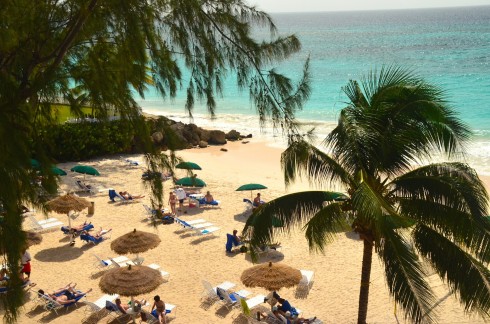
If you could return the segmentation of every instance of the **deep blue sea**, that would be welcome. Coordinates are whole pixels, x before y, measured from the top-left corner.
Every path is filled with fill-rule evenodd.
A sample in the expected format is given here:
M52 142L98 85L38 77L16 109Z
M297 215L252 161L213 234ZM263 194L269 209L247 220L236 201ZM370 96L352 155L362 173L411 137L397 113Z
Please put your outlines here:
M340 89L351 79L358 79L372 69L394 64L411 69L428 81L446 89L447 98L462 119L472 128L474 135L465 159L481 172L490 174L490 6L479 7L351 12L332 12L271 14L281 34L296 34L302 43L302 51L278 67L280 71L293 78L299 75L305 58L309 55L311 59L312 93L303 110L297 116L307 127L315 126L320 139L334 127L340 110L345 106L345 97ZM247 93L239 93L231 76L226 84L224 96L218 100L217 119L211 120L203 105L196 105L193 122L200 126L225 129L236 129L245 133L259 134L259 123ZM153 91L148 91L144 100L138 101L145 112L164 115L189 122L184 111L185 91L172 101L160 99ZM261 137L273 138L272 129L264 128Z

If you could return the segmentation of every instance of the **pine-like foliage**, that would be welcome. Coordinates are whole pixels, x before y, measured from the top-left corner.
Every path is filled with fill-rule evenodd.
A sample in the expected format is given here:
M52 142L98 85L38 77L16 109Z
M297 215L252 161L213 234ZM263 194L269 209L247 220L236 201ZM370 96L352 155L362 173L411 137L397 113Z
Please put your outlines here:
M0 195L3 217L0 229L0 247L6 252L4 256L12 271L17 272L23 238L20 231L21 225L19 211L22 204L38 204L36 188L31 183L35 175L29 160L34 156L40 163L44 176L42 186L50 192L56 191L56 178L48 173L53 160L46 154L45 147L50 143L39 143L32 151L31 142L38 143L46 124L53 123L49 104L61 100L70 103L74 112L80 111L81 105L89 104L100 118L115 110L138 131L145 150L149 169L172 166L173 159L155 153L148 140L148 132L141 118L139 108L133 98L134 90L142 96L149 85L155 87L164 99L175 95L182 86L187 92L186 110L191 114L195 100L204 100L211 115L215 114L216 105L215 96L221 94L225 77L236 74L238 88L247 89L262 121L272 120L273 124L295 129L294 115L309 95L308 65L306 61L303 77L297 83L274 71L273 65L299 51L300 43L295 36L276 36L275 26L268 15L249 6L242 0L40 0L3 0L0 9L0 162ZM8 298L4 299L7 321L14 322L22 296L18 280L14 278L10 283ZM254 26L270 29L270 38L256 41L251 35ZM155 205L162 201L161 185L156 182L151 186ZM190 71L190 78L184 81L182 76L184 68Z
M271 242L276 231L288 231L298 225L303 226L310 248L322 251L327 243L334 239L339 231L353 230L358 233L364 244L363 264L359 302L358 323L366 323L370 274L373 247L384 266L386 281L391 295L404 312L407 319L417 323L436 321L433 309L434 297L426 278L426 265L437 273L468 312L477 312L486 317L490 311L490 272L487 267L490 254L490 222L487 216L488 198L486 191L476 172L464 163L448 162L415 167L420 159L428 158L437 151L452 155L462 153L470 132L448 105L441 90L419 78L410 71L391 66L368 74L361 82L351 81L343 89L348 98L347 106L341 111L338 124L325 140L326 151L321 151L298 135L291 137L290 147L281 155L286 184L292 182L299 176L306 176L310 181L324 187L331 183L342 184L347 195L339 196L331 192L315 191L292 194L275 199L259 208L247 223L244 232L250 236L252 246ZM272 218L279 218L285 228L274 228L271 224Z

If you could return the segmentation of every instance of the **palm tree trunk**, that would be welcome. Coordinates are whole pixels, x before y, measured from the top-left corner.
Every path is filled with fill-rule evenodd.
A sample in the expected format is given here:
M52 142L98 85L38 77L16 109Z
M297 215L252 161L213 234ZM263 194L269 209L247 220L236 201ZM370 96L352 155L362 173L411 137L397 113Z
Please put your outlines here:
M358 310L358 324L366 324L367 312L368 308L369 290L371 269L373 248L373 243L369 241L364 238L363 241L364 244L362 266L361 281Z

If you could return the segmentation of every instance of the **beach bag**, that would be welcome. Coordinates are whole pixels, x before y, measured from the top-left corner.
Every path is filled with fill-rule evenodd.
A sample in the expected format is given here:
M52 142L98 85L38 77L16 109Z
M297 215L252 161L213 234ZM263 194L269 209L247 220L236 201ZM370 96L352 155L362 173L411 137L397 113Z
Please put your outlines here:
M242 253L246 253L248 250L249 249L245 246L241 246L240 248L240 252Z
M162 223L165 224L170 224L174 223L174 218L170 216L164 216L162 219Z
M147 314L145 312L141 312L141 320L142 322L146 322L148 321Z

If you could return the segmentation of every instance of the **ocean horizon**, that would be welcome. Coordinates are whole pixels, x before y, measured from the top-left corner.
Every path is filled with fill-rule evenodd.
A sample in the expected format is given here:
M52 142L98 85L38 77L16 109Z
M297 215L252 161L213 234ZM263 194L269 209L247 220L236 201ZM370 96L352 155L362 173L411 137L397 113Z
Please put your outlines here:
M305 58L310 57L312 95L297 117L306 130L314 128L320 141L335 127L340 110L347 105L342 89L351 79L358 80L370 71L384 66L395 65L410 69L431 83L440 87L445 91L447 100L460 117L471 129L473 133L467 152L457 159L468 163L480 173L490 175L490 63L490 6L372 11L353 11L293 13L281 13L271 14L277 26L279 35L296 34L302 43L302 51L278 66L277 70L296 80L301 72ZM144 99L138 97L137 101L145 112L158 115L164 115L172 119L188 123L192 122L201 127L228 130L235 129L243 133L251 133L256 137L269 140L274 145L284 147L285 143L280 133L267 126L260 128L258 117L249 100L248 93L237 90L234 78L231 74L225 83L223 98L217 98L216 118L212 120L203 103L196 102L191 120L184 110L185 90L180 91L175 99L161 99L152 88L146 92ZM433 156L433 160L448 160L443 157ZM265 35L258 29L256 33L259 38ZM183 83L187 80L184 72Z

